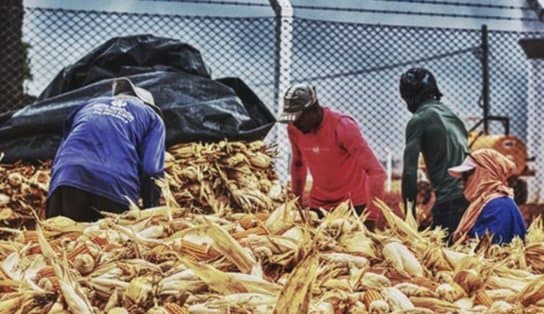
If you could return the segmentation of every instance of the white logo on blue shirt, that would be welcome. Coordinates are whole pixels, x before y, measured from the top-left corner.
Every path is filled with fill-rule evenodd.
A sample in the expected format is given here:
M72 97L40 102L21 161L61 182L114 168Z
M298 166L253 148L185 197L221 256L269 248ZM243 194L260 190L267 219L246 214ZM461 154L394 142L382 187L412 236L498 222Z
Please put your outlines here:
M126 105L127 105L125 101L120 99L116 99L111 102L111 104L112 106L122 108L126 107Z
M131 113L125 109L127 104L124 100L116 99L108 103L98 103L92 104L92 113L98 115L108 116L116 118L121 120L127 124L135 119L132 113Z

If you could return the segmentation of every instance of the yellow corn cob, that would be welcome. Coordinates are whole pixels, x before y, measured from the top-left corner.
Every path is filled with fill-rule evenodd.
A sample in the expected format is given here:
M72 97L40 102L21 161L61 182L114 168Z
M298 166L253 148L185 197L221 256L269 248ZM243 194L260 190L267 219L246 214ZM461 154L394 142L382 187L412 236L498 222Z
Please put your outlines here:
M394 286L409 297L413 296L426 297L436 297L436 293L429 289L428 288L411 283L400 283Z
M388 302L387 301L382 299L383 300L378 300L372 301L369 305L368 309L370 313L375 314L383 314L390 313L391 309Z
M52 266L46 266L38 271L36 276L36 280L38 280L42 278L50 277L54 277L55 276L55 272Z
M92 255L89 249L85 243L83 243L75 248L69 253L67 255L68 260L72 260L77 256L83 254L87 254Z
M272 161L270 157L265 154L260 152L256 152L254 155L250 156L249 160L252 166L263 169L266 169L270 167Z
M167 311L170 314L187 314L189 313L188 310L174 303L165 303L163 306Z
M450 282L452 283L445 283L438 286L435 291L439 298L448 302L453 302L465 296L466 296L466 294L464 290L457 284L454 282Z
M180 145L174 145L176 146L170 148L169 151L173 156L178 157L189 157L194 156L192 155L196 153L196 146L192 144L184 144Z
M517 313L514 308L510 303L501 300L494 302L489 308L488 313L506 314L510 314ZM523 311L518 312L523 314Z
M368 289L367 291L362 294L361 295L361 300L365 305L367 308L368 309L373 301L379 300L383 300L384 299L380 292L374 289Z
M232 156L231 156L224 160L225 163L227 167L231 167L231 168L236 166L243 162L246 162L247 160L246 156L244 154L240 153L237 153Z
M490 307L493 302L489 295L482 289L481 289L474 293L474 303L477 305L483 305L489 307Z
M219 257L220 253L216 250L210 246L199 244L184 240L181 240L181 252L197 258L201 260L209 259L213 259Z

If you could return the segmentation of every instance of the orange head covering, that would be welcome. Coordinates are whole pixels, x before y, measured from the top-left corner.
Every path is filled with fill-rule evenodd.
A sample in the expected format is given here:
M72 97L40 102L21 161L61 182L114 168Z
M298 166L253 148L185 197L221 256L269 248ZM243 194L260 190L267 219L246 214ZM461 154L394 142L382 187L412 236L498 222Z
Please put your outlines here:
M458 177L469 171L474 171L466 180L464 194L470 205L464 213L458 226L454 233L454 240L471 231L486 204L493 199L504 196L513 197L513 191L508 185L507 181L515 168L515 164L510 160L500 153L492 149L481 149L472 153L460 166L448 169L451 176Z

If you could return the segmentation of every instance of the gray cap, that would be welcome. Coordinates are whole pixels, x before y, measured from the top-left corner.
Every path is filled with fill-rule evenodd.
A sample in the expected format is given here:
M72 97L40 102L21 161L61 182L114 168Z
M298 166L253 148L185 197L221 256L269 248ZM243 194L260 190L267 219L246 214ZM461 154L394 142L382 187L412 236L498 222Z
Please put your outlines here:
M315 87L309 84L304 83L300 84L296 84L288 88L285 94L284 99L284 108L281 114L278 119L279 122L286 123L294 122L302 113L305 109L313 105L317 102L317 97Z
M144 103L148 105L158 114L162 117L162 112L160 108L155 104L153 95L147 90L140 87L135 86L131 80L127 77L120 77L113 80L112 88L112 92L113 96L129 92L131 94L135 96Z

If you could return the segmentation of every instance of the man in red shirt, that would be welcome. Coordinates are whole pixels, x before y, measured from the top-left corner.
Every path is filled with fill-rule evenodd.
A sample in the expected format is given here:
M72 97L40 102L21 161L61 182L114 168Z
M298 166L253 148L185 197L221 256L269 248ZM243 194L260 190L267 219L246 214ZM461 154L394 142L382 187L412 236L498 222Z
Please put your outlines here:
M302 198L306 181L308 168L313 178L313 183L309 199L309 207L318 212L318 207L329 211L343 201L350 200L359 214L368 206L369 214L366 224L369 228L374 229L379 216L379 210L371 202L376 198L383 198L384 189L385 171L366 141L363 137L356 122L350 117L320 105L317 98L315 88L307 84L296 84L288 89L284 97L284 111L279 118L279 122L288 123L288 134L292 149L291 172L292 188L295 195Z

